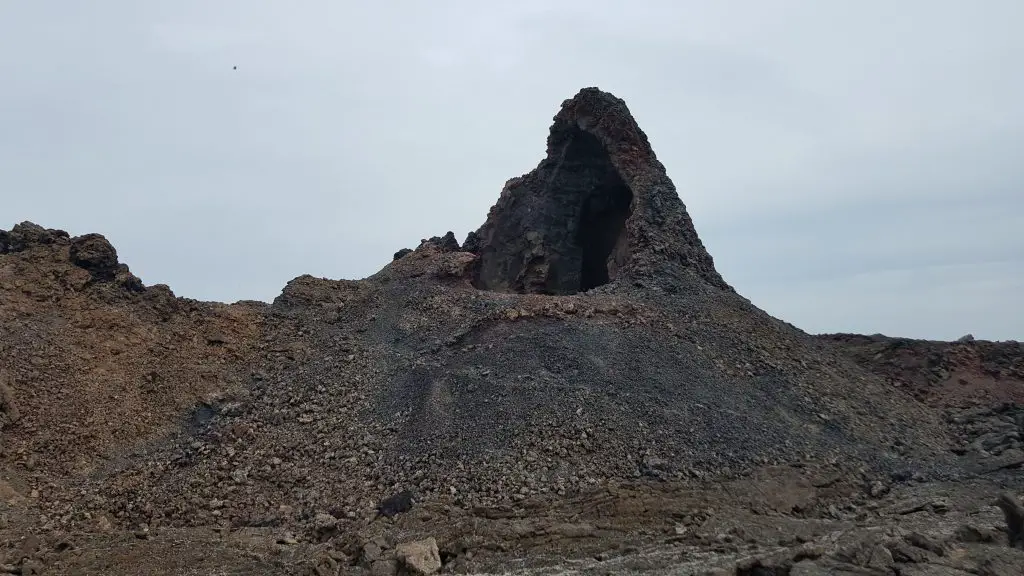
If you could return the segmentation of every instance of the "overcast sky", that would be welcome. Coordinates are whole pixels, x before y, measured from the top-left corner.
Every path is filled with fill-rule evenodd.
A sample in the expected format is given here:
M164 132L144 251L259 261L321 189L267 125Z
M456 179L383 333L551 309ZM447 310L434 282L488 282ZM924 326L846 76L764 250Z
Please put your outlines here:
M212 300L273 299L289 279L304 273L333 278L362 278L385 266L395 251L452 229L460 239L482 223L506 179L532 170L544 154L547 129L561 102L586 86L597 86L625 99L667 169L722 275L757 306L810 332L847 331L948 339L970 332L979 338L1024 340L1024 165L1024 3L1019 0L527 1L156 0L9 0L0 2L0 228L25 220L75 233L103 232L146 284L167 283L181 296Z

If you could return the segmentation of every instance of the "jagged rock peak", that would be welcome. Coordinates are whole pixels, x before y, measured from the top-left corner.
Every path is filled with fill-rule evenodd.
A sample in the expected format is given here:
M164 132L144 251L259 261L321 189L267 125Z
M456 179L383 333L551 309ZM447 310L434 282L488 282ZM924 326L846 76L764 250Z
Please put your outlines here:
M463 248L478 255L475 284L482 289L530 293L569 294L584 291L618 280L666 281L688 271L721 289L732 290L719 275L668 175L622 99L594 87L582 89L576 96L564 102L551 127L547 142L547 157L530 173L508 181L483 226L468 238Z

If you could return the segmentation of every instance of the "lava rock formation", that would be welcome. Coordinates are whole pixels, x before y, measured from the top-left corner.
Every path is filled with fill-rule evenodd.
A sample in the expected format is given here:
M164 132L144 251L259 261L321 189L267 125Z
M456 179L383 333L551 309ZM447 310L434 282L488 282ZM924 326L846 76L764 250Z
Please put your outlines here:
M655 279L660 276L676 276L688 270L721 289L731 289L715 270L713 260L702 244L682 201L643 133L622 100L597 88L586 88L562 104L548 135L546 158L529 174L509 180L483 226L466 240L467 248L480 256L474 285L489 290L545 294L575 294L621 279Z
M97 233L77 237L25 222L0 236L0 573L106 573L380 574L488 573L815 574L1022 574L1021 507L1024 423L1024 349L1018 343L937 343L842 335L813 337L761 310L735 292L717 273L663 167L621 99L591 87L564 102L549 133L547 156L533 172L508 182L483 225L460 246L451 232L398 252L379 272L363 280L292 279L273 303L207 303L176 297L166 285L146 287L119 262L115 248Z

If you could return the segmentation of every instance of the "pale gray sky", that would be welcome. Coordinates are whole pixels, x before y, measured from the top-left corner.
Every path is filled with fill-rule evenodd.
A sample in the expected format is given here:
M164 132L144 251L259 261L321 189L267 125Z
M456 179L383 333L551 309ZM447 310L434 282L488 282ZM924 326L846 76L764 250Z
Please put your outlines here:
M398 249L452 229L460 239L481 224L506 179L531 170L544 154L546 132L561 101L585 86L598 86L625 99L673 179L722 275L757 306L810 332L850 331L948 339L970 332L983 339L1024 339L1024 185L1024 3L1019 0L671 0L429 1L109 0L7 0L0 7L0 228L25 219L73 233L103 232L146 284L167 283L180 295L213 300L273 299L288 280L303 273L334 278L363 278L384 266Z

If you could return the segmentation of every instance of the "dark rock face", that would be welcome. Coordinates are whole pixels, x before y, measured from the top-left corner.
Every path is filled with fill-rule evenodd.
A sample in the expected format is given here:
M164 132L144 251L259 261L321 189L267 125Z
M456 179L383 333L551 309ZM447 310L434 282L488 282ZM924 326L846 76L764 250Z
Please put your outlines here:
M428 239L422 239L417 250L430 249L435 249L440 252L459 252L463 250L460 246L452 231L449 231L442 237L435 236ZM408 248L403 248L395 253L393 257L393 261L399 260L416 251Z
M88 234L72 239L70 250L70 258L72 263L89 271L95 278L112 279L118 270L118 258L116 250L105 237L99 234Z
M1007 526L1007 531L1010 546L1024 548L1024 508L1012 494L1004 493L997 498L996 504L1003 512Z
M165 322L171 319L174 313L180 309L180 303L172 291L167 285L162 284L158 284L144 289L143 293L144 298L160 320Z
M382 516L390 518L402 513L407 512L413 508L414 499L412 491L406 490L391 496L383 500L378 507L378 514Z
M480 249L481 240L476 231L469 232L465 241L463 244L462 249L467 252L474 253L478 253Z
M421 246L428 244L435 246L443 252L456 252L462 250L452 231L448 231L443 237L437 237L437 236L421 241Z
M75 265L89 271L94 282L112 282L129 292L141 293L145 290L145 286L139 278L132 274L128 266L119 262L116 250L113 246L103 235L94 233L72 238L69 253L70 261Z
M586 88L562 105L548 136L547 157L530 174L509 180L483 226L467 238L464 249L480 256L475 284L481 289L548 294L572 294L625 278L666 278L690 271L717 288L731 290L714 268L713 260L703 246L670 179L622 100L596 88Z
M116 284L123 289L129 292L138 293L144 292L146 288L142 280L129 271L129 267L124 264L118 264L116 272L113 279Z
M67 240L70 234L62 230L48 229L28 221L16 225L9 231L0 230L0 254L18 252L27 249L33 245L48 245Z

